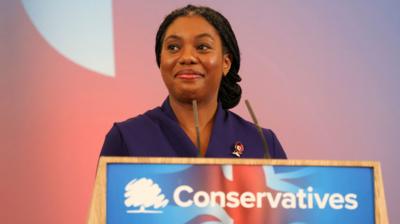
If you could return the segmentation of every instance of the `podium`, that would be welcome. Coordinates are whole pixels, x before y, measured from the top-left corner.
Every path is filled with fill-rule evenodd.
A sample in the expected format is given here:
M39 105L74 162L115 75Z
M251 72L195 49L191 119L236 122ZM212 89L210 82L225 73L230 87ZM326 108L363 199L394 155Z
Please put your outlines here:
M201 223L213 224L220 223L282 223L299 224L360 223L367 224L371 223L384 224L389 223L387 214L381 170L379 162L369 161L335 161L243 159L189 158L128 157L100 157L89 214L88 223L92 224L157 223L186 223L190 224Z

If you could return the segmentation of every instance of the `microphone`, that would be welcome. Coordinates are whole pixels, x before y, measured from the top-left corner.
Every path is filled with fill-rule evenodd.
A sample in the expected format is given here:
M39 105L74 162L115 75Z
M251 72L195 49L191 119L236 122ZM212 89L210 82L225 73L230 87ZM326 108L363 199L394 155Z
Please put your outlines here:
M199 119L197 103L197 100L192 100L192 104L194 116L195 129L196 133L196 140L198 151L198 157L201 157L200 139Z
M255 115L254 111L252 109L250 104L248 100L246 98L245 103L247 108L252 118L253 122L255 125L261 138L264 150L264 158L270 159L271 157L269 152L269 148L266 140L261 127L258 124L258 122Z

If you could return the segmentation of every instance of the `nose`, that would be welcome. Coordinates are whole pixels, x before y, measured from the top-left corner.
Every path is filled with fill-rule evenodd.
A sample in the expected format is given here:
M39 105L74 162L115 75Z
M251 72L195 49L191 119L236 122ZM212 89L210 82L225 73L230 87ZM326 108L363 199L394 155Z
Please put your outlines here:
M198 63L198 61L197 57L195 53L195 50L189 47L184 47L186 48L182 49L181 54L179 59L179 63L182 65L189 65Z

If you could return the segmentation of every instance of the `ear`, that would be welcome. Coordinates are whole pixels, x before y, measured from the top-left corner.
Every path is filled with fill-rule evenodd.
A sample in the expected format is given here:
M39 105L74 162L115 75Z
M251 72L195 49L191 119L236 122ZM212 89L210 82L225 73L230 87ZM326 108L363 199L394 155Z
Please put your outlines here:
M225 77L228 73L231 67L232 62L231 57L231 55L229 54L224 54L223 57L223 74Z

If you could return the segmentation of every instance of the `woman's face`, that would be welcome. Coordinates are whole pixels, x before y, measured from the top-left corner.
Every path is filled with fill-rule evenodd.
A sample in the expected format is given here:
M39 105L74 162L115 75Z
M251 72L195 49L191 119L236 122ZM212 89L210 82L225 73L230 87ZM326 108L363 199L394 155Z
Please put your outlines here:
M186 16L177 18L167 29L165 35L161 52L160 68L163 79L172 98L180 102L189 103L194 99L203 102L217 101L219 86L223 75L227 74L231 65L231 61L229 55L223 53L222 42L218 33L213 26L200 16Z

